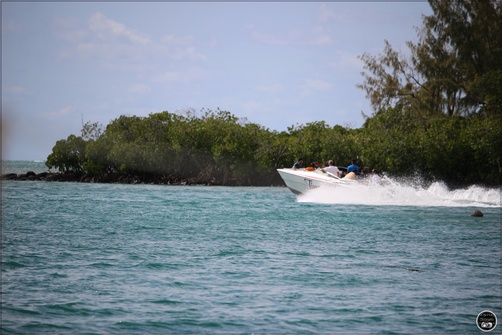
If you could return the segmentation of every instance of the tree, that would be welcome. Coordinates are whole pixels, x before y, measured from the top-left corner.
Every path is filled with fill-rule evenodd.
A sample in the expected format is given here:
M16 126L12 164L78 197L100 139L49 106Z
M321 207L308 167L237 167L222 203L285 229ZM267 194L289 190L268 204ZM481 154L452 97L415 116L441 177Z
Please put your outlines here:
M365 71L360 74L364 77L364 83L356 86L366 91L366 96L370 101L372 107L375 112L391 107L399 107L412 106L414 101L417 97L417 93L419 89L423 84L423 78L411 66L409 61L401 54L393 49L387 40L385 40L385 46L383 54L376 56L372 56L366 53L358 57L365 63L364 67Z
M423 160L417 159L427 150L420 143L419 138L423 132L422 124L410 113L403 113L403 111L397 108L389 108L381 111L376 115L367 121L359 135L358 141L361 145L360 149L361 155L361 159L366 165L398 175L404 176L417 173L423 169Z
M420 64L424 72L439 65L442 71L429 73L428 79L443 80L442 88L446 99L451 99L460 110L457 114L451 111L454 107L452 103L449 104L448 115L469 115L479 112L490 114L501 112L500 95L502 88L501 72L502 68L502 2L495 0L486 0L482 1L474 0L429 0L430 4L434 14L424 18L424 25L418 47ZM430 58L435 58L437 62L430 62Z
M81 136L83 139L87 141L92 140L94 141L98 139L103 133L103 129L102 124L98 123L99 122L92 123L89 121L84 124L82 129L81 132Z
M423 27L418 30L419 42L415 44L411 42L407 43L411 55L408 59L397 52L385 41L384 54L375 57L365 53L359 57L365 64L363 73L364 83L357 86L365 90L375 112L388 107L404 107L403 111L412 111L422 118L430 116L435 117L442 113L451 117L463 115L468 116L481 112L490 115L502 113L502 26L502 2L495 0L429 0L434 14L423 18Z
M81 173L83 170L83 166L85 158L85 153L86 143L83 139L72 134L65 140L61 140L57 141L46 161L46 165L49 169L56 168L60 171L65 172L71 172Z

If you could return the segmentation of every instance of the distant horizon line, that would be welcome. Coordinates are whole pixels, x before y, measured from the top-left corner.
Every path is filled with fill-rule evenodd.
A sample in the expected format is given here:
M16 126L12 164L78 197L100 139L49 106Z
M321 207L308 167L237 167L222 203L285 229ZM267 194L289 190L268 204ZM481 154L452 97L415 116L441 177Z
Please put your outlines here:
M35 159L3 159L2 157L2 162L22 161L23 162L36 162L45 163L46 161L47 160Z

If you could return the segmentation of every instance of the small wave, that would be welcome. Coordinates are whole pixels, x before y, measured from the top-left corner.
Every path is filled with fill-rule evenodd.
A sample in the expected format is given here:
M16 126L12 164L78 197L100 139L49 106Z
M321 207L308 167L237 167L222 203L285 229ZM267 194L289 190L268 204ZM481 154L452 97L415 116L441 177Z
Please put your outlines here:
M180 304L181 302L179 301L167 299L161 299L157 300L154 300L150 301L151 303L165 305L171 305Z
M65 274L61 274L56 272L54 274L53 272L50 276L53 278L66 278L69 276Z
M398 269L406 270L412 272L425 272L425 270L422 270L413 268L409 268L400 266L389 265L387 266L383 266L383 268L387 268Z
M32 309L17 307L11 307L6 304L2 306L2 310L3 314L16 315L17 317L21 317L26 318L32 316L39 316L43 314L41 312Z
M8 261L6 262L2 262L2 269L6 270L11 269L15 269L27 267L27 265L13 261Z
M175 270L180 268L186 266L185 264L167 263L157 263L151 262L153 263L147 263L143 265L148 269L155 270Z
M104 262L95 262L97 263L93 263L89 266L93 267L98 268L106 268L113 267L115 264L108 263Z
M81 313L82 310L81 305L83 305L79 302L68 302L66 303L52 304L48 304L44 306L44 309L52 311L59 311L67 313Z

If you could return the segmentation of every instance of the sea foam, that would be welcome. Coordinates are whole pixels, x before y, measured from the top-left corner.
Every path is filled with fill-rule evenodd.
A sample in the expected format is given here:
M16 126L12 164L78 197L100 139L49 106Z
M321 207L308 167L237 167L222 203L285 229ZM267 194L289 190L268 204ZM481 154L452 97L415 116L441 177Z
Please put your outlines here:
M313 189L297 198L297 202L305 202L335 204L380 205L413 206L436 206L459 207L501 207L501 188L488 188L475 185L462 189L451 190L442 182L435 182L428 185L414 178L407 180L402 180L386 179L386 183L380 184L358 182L351 186L321 187Z

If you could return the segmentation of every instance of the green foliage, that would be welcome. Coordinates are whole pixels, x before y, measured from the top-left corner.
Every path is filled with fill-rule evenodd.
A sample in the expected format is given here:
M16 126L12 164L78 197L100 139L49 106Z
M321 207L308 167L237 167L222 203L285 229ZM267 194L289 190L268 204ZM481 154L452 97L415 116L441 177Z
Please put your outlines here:
M85 155L86 142L82 138L71 134L66 140L59 140L53 148L52 152L48 157L46 161L46 165L49 169L56 168L60 171L65 172L74 172L79 173L83 171L83 166Z
M471 172L465 179L468 183L475 183L481 180L487 184L500 185L502 173L502 116L497 115L486 117L475 117L470 119L466 127L462 129L461 137L468 147L466 150L472 158L471 164L473 165Z
M403 113L399 108L390 108L381 111L374 117L368 120L363 131L360 133L361 153L361 159L366 165L393 172L398 175L407 175L412 174L420 169L419 162L414 158L421 149L417 144L416 137L421 131L421 125L410 113ZM403 136L407 134L410 136Z
M227 185L268 185L281 182L275 170L282 167L290 167L299 157L303 157L307 166L314 161L324 164L331 159L338 165L348 165L351 159L358 159L359 165L386 171L394 175L407 175L419 173L430 179L440 179L452 184L471 183L500 184L501 167L502 123L500 116L450 117L446 115L424 118L404 107L383 109L367 120L361 129L347 129L338 125L331 127L323 121L293 126L286 132L279 133L240 119L225 111L206 111L198 118L192 115L184 116L165 112L152 114L147 117L122 116L110 122L103 133L86 141L81 137L71 135L66 139L57 142L47 160L47 167L93 175L114 174L162 179L189 180Z
M383 55L373 56L366 53L359 57L365 64L363 73L364 83L357 86L365 90L376 113L383 108L396 107L416 113L423 118L445 114L451 117L466 116L482 112L488 115L501 114L502 71L502 6L500 1L492 0L483 1L473 0L429 0L434 15L424 17L423 26L419 31L419 39L418 44L407 42L411 55L408 59L393 49L386 40Z
M87 174L94 175L111 171L112 167L108 159L108 154L110 150L111 146L110 140L105 136L103 136L95 141L90 139L86 144L85 151L85 157L83 165L83 169Z
M472 118L441 116L428 118L425 122L417 118L411 113L404 113L398 109L389 109L381 111L366 122L363 132L364 140L364 145L361 149L361 160L370 165L390 172L395 175L409 175L419 173L426 178L442 180L452 185L463 184L483 183L493 185L500 185L502 136L502 118L498 116L485 117L477 116Z
M81 135L84 140L97 140L101 136L103 132L102 125L96 122L97 123L92 123L89 121L83 125L83 127L81 131Z

